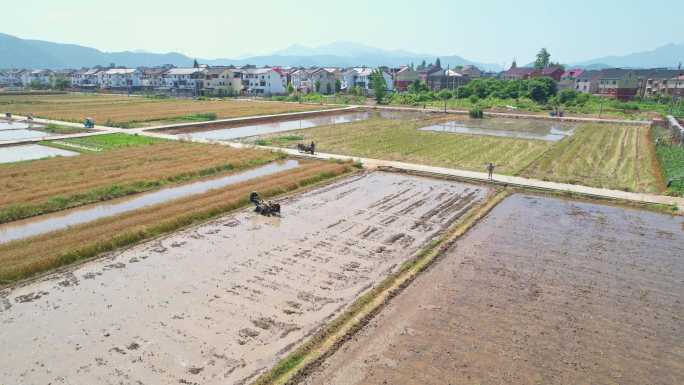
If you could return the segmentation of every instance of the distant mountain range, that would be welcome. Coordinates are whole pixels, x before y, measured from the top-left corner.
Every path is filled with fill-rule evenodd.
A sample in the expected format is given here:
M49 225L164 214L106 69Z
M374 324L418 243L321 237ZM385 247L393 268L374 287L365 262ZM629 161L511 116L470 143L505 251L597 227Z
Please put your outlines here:
M105 52L92 48L70 44L55 43L37 40L23 39L0 33L0 68L45 68L56 69L90 67L98 65L106 66L112 63L121 66L133 67L142 66L157 66L168 64L179 66L191 66L194 59L180 53L171 53L159 54L137 50L118 52ZM240 66L245 64L280 66L336 66L340 67L361 66L377 66L381 65L398 66L410 63L418 64L422 61L433 62L438 55L417 54L405 51L390 51L354 43L338 42L314 48L296 45L269 55L254 56L237 59L224 58L220 59L210 59L196 58L201 63L212 65L233 65ZM455 55L439 57L443 66L450 66L471 64L487 70L501 70L500 65L474 62Z
M118 66L136 67L141 66L158 66L169 64L181 67L192 65L194 59L180 53L153 53L137 50L118 52L105 52L92 48L71 44L65 44L36 40L24 39L0 33L0 68L47 68L54 69L92 67L98 65L106 66L112 63ZM268 55L253 56L236 59L196 59L201 63L212 65L232 65L241 66L246 64L280 66L334 66L339 67L362 66L397 66L413 63L417 65L424 60L430 64L438 57L433 54L421 54L400 50L387 50L350 42L338 42L316 47L294 45ZM684 44L669 44L651 51L643 52L622 56L612 56L576 63L569 66L597 69L611 67L676 67L680 61L684 60ZM501 65L471 61L457 55L439 56L443 67L461 65L475 65L484 70L495 71L502 70Z
M574 66L590 69L615 68L615 67L632 68L677 68L684 60L684 43L679 44L668 44L657 48L653 50L634 53L622 56L608 56L594 59L573 64Z

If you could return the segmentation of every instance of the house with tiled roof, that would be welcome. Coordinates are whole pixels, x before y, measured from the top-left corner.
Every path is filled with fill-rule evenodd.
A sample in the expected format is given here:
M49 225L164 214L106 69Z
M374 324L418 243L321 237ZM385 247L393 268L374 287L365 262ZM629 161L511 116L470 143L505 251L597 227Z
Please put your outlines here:
M521 80L528 79L532 76L535 71L535 68L529 67L518 67L514 61L509 69L505 71L500 75L503 80Z
M638 76L634 70L617 68L607 69L599 71L597 82L598 80L597 94L615 98L619 100L630 100L637 94L639 83Z
M585 70L578 68L574 69L570 69L565 71L562 75L558 84L558 89L576 89L576 81L579 77Z

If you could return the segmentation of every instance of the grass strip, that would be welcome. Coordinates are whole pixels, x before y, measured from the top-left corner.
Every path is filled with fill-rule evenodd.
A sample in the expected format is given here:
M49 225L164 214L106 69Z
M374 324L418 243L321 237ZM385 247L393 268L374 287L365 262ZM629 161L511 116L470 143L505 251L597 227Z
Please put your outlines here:
M347 311L332 321L305 343L287 356L269 371L260 376L253 384L258 385L295 384L303 377L336 351L342 344L368 323L393 297L397 295L434 262L463 235L508 195L507 191L500 191L471 210L466 216L451 227L444 235L427 246L412 259L403 264L398 272L386 278L377 286L356 300Z

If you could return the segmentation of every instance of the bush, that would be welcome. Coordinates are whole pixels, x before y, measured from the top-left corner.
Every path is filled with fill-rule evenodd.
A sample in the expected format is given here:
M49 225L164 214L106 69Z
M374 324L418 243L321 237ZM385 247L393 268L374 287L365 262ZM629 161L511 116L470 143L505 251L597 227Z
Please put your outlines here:
M478 119L482 119L484 116L483 110L479 107L478 106L471 108L469 111L469 115L471 118Z

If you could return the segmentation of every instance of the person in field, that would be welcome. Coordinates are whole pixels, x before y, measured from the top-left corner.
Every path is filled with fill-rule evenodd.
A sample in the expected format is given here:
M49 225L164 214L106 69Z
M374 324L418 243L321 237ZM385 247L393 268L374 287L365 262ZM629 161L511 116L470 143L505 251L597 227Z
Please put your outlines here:
M490 181L493 180L493 174L495 167L495 165L491 162L487 164L488 178Z

